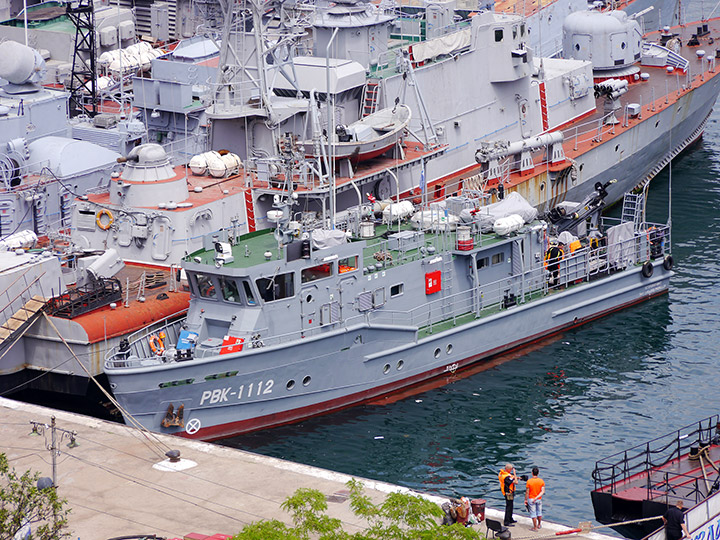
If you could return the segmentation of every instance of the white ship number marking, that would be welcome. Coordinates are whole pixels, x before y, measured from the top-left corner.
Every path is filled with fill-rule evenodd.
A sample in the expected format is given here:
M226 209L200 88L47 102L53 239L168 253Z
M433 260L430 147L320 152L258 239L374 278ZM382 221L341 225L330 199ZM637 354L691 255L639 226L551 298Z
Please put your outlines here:
M459 365L458 363L452 363L454 364L447 365L445 368L445 372L449 372L453 373L458 369Z
M201 426L201 422L198 418L194 418L190 420L189 421L186 426L186 433L190 435L192 435L196 433L200 430Z
M251 398L249 397L271 394L274 384L274 380L267 380L254 383L240 385L237 392L229 392L233 387L228 387L221 389L207 390L202 393L200 405L209 404L211 405L230 401L228 397L237 395L238 400L244 397Z

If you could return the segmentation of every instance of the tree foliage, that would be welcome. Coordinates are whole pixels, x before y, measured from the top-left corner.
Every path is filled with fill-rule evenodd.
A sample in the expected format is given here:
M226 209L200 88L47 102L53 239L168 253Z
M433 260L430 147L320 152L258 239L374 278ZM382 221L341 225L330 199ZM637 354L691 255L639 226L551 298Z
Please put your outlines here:
M282 504L282 509L291 514L293 527L275 520L257 522L243 528L232 540L240 540L431 540L478 540L485 536L470 528L458 524L447 526L438 525L443 512L437 505L423 498L403 493L390 493L381 504L376 504L364 493L362 483L353 479L346 484L350 491L349 504L354 514L366 521L366 527L361 531L352 533L344 531L341 520L327 516L327 500L319 490L304 488L299 489Z
M22 540L59 540L68 536L67 527L67 515L70 511L66 507L66 500L58 497L56 489L52 487L41 490L36 487L39 474L26 471L19 476L10 466L5 454L0 453L0 539L13 539L19 532ZM27 528L31 531L26 535Z

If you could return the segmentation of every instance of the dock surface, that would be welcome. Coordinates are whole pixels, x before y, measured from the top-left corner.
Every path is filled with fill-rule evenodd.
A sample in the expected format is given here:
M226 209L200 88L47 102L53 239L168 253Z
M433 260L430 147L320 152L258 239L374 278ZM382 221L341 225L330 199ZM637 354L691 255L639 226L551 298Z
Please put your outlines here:
M300 487L317 489L328 497L328 515L342 520L345 530L351 533L363 530L365 522L354 516L344 495L345 484L352 476L260 455L244 451L165 435L146 434L127 426L80 415L0 398L0 451L6 454L11 465L19 474L29 469L39 472L41 476L51 476L50 429L51 416L55 416L57 428L76 432L77 447L68 448L69 437L58 438L57 481L59 495L68 499L70 538L82 540L98 540L132 534L142 534L181 538L189 533L234 535L248 523L274 518L290 524L290 516L279 507L283 501ZM539 532L530 532L531 522L527 516L515 515L518 523L512 530L513 539L551 537L569 527L547 522ZM369 497L377 504L390 492L411 490L390 484L360 478ZM170 464L163 454L170 449L180 450L180 464ZM568 535L590 540L608 540L612 537L592 533ZM46 423L45 434L31 435L31 421ZM502 509L487 509L486 516L502 520ZM440 504L448 499L416 493ZM485 522L473 527L485 534Z

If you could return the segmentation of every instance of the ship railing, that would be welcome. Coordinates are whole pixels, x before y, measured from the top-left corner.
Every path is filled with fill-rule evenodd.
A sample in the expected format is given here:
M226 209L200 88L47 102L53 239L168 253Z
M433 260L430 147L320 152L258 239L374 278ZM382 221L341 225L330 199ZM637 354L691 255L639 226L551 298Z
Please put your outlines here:
M183 315L186 310L181 310L158 321L128 336L129 348L122 352L118 348L110 349L106 355L105 366L112 368L127 368L145 366L148 358L156 358L160 364L163 360L150 348L150 336L158 336L163 332L165 336L164 344L176 344L185 321Z
M620 122L612 123L607 123L616 115L611 112L600 117L573 126L573 127L561 130L566 144L571 143L576 152L581 144L593 142L602 142L604 136L616 133L616 125Z
M592 474L596 490L607 490L611 493L616 493L630 479L645 475L648 490L660 484L652 482L651 473L664 472L659 470L662 466L687 454L694 448L705 446L711 443L716 444L720 443L720 415L716 414L692 424L687 425L677 430L597 461ZM669 476L664 476L660 481L670 481ZM667 472L674 477L677 473Z

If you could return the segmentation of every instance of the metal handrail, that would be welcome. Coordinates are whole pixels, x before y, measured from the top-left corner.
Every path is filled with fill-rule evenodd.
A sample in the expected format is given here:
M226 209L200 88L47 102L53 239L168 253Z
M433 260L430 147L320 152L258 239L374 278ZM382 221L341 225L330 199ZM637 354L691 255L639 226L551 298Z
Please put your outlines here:
M713 415L707 418L651 440L645 443L612 455L597 461L592 474L596 490L609 487L612 494L617 491L619 482L626 481L633 476L644 474L648 475L648 496L651 495L650 475L654 469L658 468L672 460L678 459L692 447L697 444L707 444L716 435L720 434L718 430L719 415ZM675 476L683 476L679 473L671 473Z

